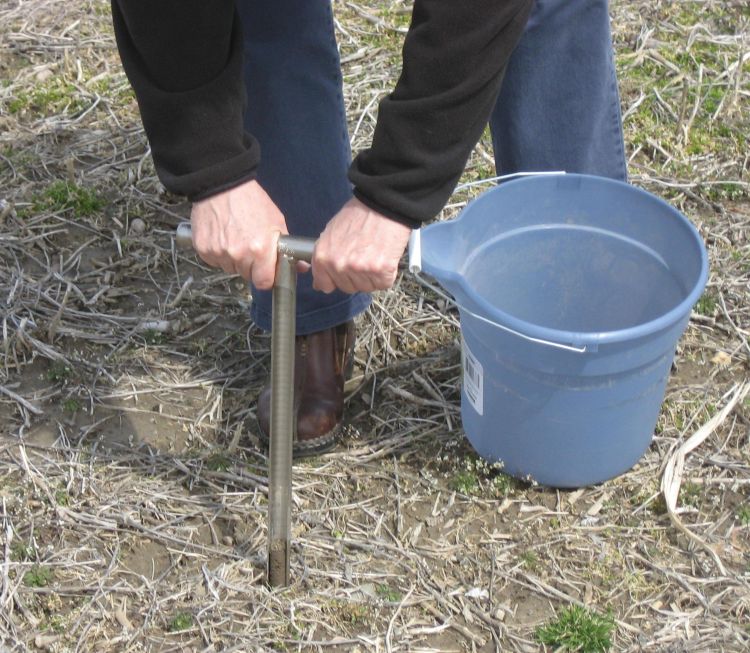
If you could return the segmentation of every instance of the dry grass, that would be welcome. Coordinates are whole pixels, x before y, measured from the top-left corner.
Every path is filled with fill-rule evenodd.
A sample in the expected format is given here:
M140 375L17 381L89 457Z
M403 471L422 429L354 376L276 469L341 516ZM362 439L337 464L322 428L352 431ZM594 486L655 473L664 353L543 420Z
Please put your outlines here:
M188 207L163 193L153 171L131 94L115 54L106 3L97 1L8 0L0 6L0 286L3 358L0 373L0 649L64 651L539 651L534 631L568 606L582 606L615 617L614 651L744 651L750 646L750 408L747 397L750 356L750 213L748 171L750 32L743 2L616 2L613 7L628 149L634 182L670 200L694 220L709 246L713 274L682 343L653 445L633 471L597 487L564 493L515 482L478 461L463 440L457 407L460 389L457 318L437 295L403 274L394 291L380 295L362 322L356 374L349 387L350 433L338 451L295 467L293 586L274 592L263 585L266 535L266 460L256 446L253 400L267 372L269 339L246 322L247 296L241 284L174 250L171 234ZM391 85L406 14L402 2L335 2L354 148L365 145L372 131L377 100ZM489 143L480 143L463 181L492 176ZM458 193L444 215L450 216L482 187L473 185Z

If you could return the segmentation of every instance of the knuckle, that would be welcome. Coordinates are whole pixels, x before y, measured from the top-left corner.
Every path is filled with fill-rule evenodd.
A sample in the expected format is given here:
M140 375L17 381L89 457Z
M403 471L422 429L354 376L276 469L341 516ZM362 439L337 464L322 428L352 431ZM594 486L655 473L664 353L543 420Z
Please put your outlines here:
M367 269L371 267L371 262L368 258L363 256L359 256L355 254L348 254L341 258L347 269Z
M366 273L371 271L371 267L366 260L356 258L349 261L348 266L349 269L357 273Z
M233 245L229 245L224 251L224 255L233 261L238 261L243 258L241 249Z
M269 251L270 245L263 240L259 238L252 238L247 242L246 247L250 254L255 258L261 257Z
M324 250L316 250L315 255L315 261L317 265L324 267L330 267L331 263L331 258L328 252Z

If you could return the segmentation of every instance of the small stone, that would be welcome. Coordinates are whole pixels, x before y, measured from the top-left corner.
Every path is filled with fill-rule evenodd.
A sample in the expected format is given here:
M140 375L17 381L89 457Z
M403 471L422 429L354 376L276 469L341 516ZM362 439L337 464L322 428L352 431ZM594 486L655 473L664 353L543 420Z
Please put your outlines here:
M138 236L142 235L145 231L146 227L145 223L142 219L138 218L134 218L130 223L129 231L130 235Z
M4 222L7 216L13 216L14 210L13 212L14 207L12 203L4 199L0 199L0 225Z
M46 67L37 72L35 76L37 82L43 82L48 80L53 77L54 74L53 71Z
M714 357L711 360L712 363L720 368L725 368L729 366L732 361L731 356L727 353L723 351L718 351Z
M42 634L36 636L34 640L34 644L37 649L46 650L53 650L55 644L61 639L61 635L40 635Z

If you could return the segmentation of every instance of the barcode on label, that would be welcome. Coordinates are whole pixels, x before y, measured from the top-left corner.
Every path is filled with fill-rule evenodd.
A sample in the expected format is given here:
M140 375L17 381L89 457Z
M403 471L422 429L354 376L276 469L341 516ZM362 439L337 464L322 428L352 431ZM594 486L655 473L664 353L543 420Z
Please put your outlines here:
M476 411L481 415L483 414L483 369L481 364L471 352L465 342L462 338L463 380L463 385L464 391L469 401Z

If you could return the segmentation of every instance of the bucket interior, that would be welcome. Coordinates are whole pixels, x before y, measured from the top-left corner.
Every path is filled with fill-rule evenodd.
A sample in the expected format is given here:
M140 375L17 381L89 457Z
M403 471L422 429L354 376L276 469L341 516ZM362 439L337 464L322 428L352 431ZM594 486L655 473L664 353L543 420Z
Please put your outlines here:
M635 241L604 230L562 224L515 230L484 243L472 252L461 272L467 285L480 297L494 307L516 318L545 328L578 332L605 332L631 328L658 318L678 306L690 292L670 270L662 256L653 250Z
M460 304L496 323L502 323L538 337L556 339L555 334L569 334L601 341L638 330L640 334L680 320L697 300L707 278L707 255L697 230L678 211L650 193L618 181L585 175L533 176L499 185L470 204L458 219L425 227L422 240L424 270L436 277Z

